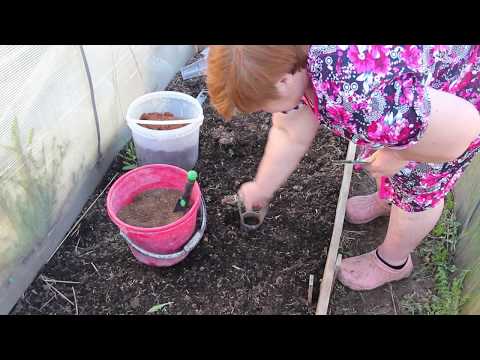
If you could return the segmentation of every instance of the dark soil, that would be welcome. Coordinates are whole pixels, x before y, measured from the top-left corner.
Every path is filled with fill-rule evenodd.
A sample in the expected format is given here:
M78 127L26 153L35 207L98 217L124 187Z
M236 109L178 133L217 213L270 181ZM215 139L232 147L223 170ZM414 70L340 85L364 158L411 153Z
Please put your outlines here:
M121 209L117 214L118 218L129 225L147 228L158 227L172 223L181 218L185 214L182 212L173 212L178 201L182 196L182 191L175 189L156 189L143 192L135 197L131 203Z
M144 113L140 116L140 120L156 120L160 121L171 120L175 120L177 119L173 113L167 112L162 113L156 112L152 112L154 113ZM152 125L143 124L139 125L149 129L156 130L171 130L180 128L186 126L185 124L169 125Z
M315 278L313 298L316 300L332 231L343 168L332 164L332 160L344 159L347 142L334 137L326 128L320 131L311 149L288 181L275 196L263 223L257 231L241 232L237 206L228 204L226 199L237 191L240 184L253 178L262 155L271 121L270 114L262 113L239 117L227 123L217 116L207 98L203 106L205 118L200 135L200 154L196 169L199 173L199 183L207 205L207 228L203 239L184 261L170 268L152 268L137 262L115 226L108 218L105 206L106 191L91 208L78 227L41 271L41 275L51 279L78 282L74 284L51 283L74 303L74 288L79 314L145 314L153 305L171 303L160 313L175 314L314 314L315 304L307 306L307 298L309 275L313 274ZM13 314L75 314L75 307L50 289L39 275L13 309ZM167 89L184 92L195 97L206 86L203 77L184 81L178 73ZM114 176L121 172L122 164L119 156L85 207L87 208Z

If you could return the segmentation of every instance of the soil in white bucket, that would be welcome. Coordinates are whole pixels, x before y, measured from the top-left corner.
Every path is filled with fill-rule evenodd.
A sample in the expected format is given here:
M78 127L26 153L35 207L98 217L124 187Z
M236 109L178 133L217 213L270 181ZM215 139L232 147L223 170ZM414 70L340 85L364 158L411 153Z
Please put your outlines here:
M140 118L140 120L148 120L159 121L159 125L143 124L139 124L139 125L149 129L156 130L172 130L186 126L184 124L180 124L160 125L161 121L170 120L183 120L178 118L173 114L169 112L159 113L161 112L153 112L151 113L143 113Z
M137 156L139 157L139 161L142 165L156 163L160 157L163 163L179 166L185 169L192 168L198 157L198 145L183 148L177 151L160 150L154 151L137 143ZM184 120L169 112L159 113L161 112L153 112L151 113L143 113L140 118L140 120L158 120L159 122L167 120ZM187 126L184 124L156 125L146 124L138 124L141 126L151 130L164 131L178 129Z

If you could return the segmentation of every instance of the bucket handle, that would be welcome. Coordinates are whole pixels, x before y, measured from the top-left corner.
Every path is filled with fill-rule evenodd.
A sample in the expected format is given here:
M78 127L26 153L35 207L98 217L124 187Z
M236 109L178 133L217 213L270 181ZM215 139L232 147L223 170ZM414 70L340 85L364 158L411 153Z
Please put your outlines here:
M157 259L162 260L168 260L175 259L181 256L188 254L199 242L203 237L207 222L206 215L206 205L202 195L201 200L201 214L202 220L200 228L192 237L187 244L184 245L183 249L175 253L169 254L156 254L148 251L142 248L135 244L129 239L127 235L120 231L120 235L123 237L127 244L143 255L148 257Z

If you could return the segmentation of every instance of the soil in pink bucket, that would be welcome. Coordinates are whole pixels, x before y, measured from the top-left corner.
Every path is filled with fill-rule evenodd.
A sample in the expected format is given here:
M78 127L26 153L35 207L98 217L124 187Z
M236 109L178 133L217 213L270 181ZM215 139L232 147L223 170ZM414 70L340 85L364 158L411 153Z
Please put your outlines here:
M130 204L124 207L118 212L117 217L124 222L133 226L148 228L164 226L174 222L181 218L185 212L174 212L175 205L182 196L182 191L175 189L154 189L142 193L136 196Z

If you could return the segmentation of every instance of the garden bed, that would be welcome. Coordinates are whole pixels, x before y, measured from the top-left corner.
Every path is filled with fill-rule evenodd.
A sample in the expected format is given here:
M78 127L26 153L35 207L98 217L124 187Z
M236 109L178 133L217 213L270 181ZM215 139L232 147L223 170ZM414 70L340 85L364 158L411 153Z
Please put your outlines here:
M336 138L325 129L321 129L312 147L297 170L273 200L264 223L258 231L246 233L240 230L237 208L222 202L225 197L234 194L240 184L253 178L262 155L271 123L270 115L263 113L240 117L227 124L219 118L206 99L204 106L205 121L200 134L200 156L196 168L199 174L199 182L207 204L208 224L204 238L185 260L172 268L150 268L137 262L120 236L117 228L108 218L105 207L106 189L112 179L122 173L122 158L118 156L85 207L88 211L68 238L24 294L13 310L14 314L144 314L157 304L157 313L176 314L313 314L316 307L307 305L308 275L315 275L314 303L318 295L319 281L322 274L334 221L337 199L344 168L332 164L331 160L345 158L347 141ZM166 89L184 92L195 97L205 86L204 79L200 78L184 81L178 75Z

